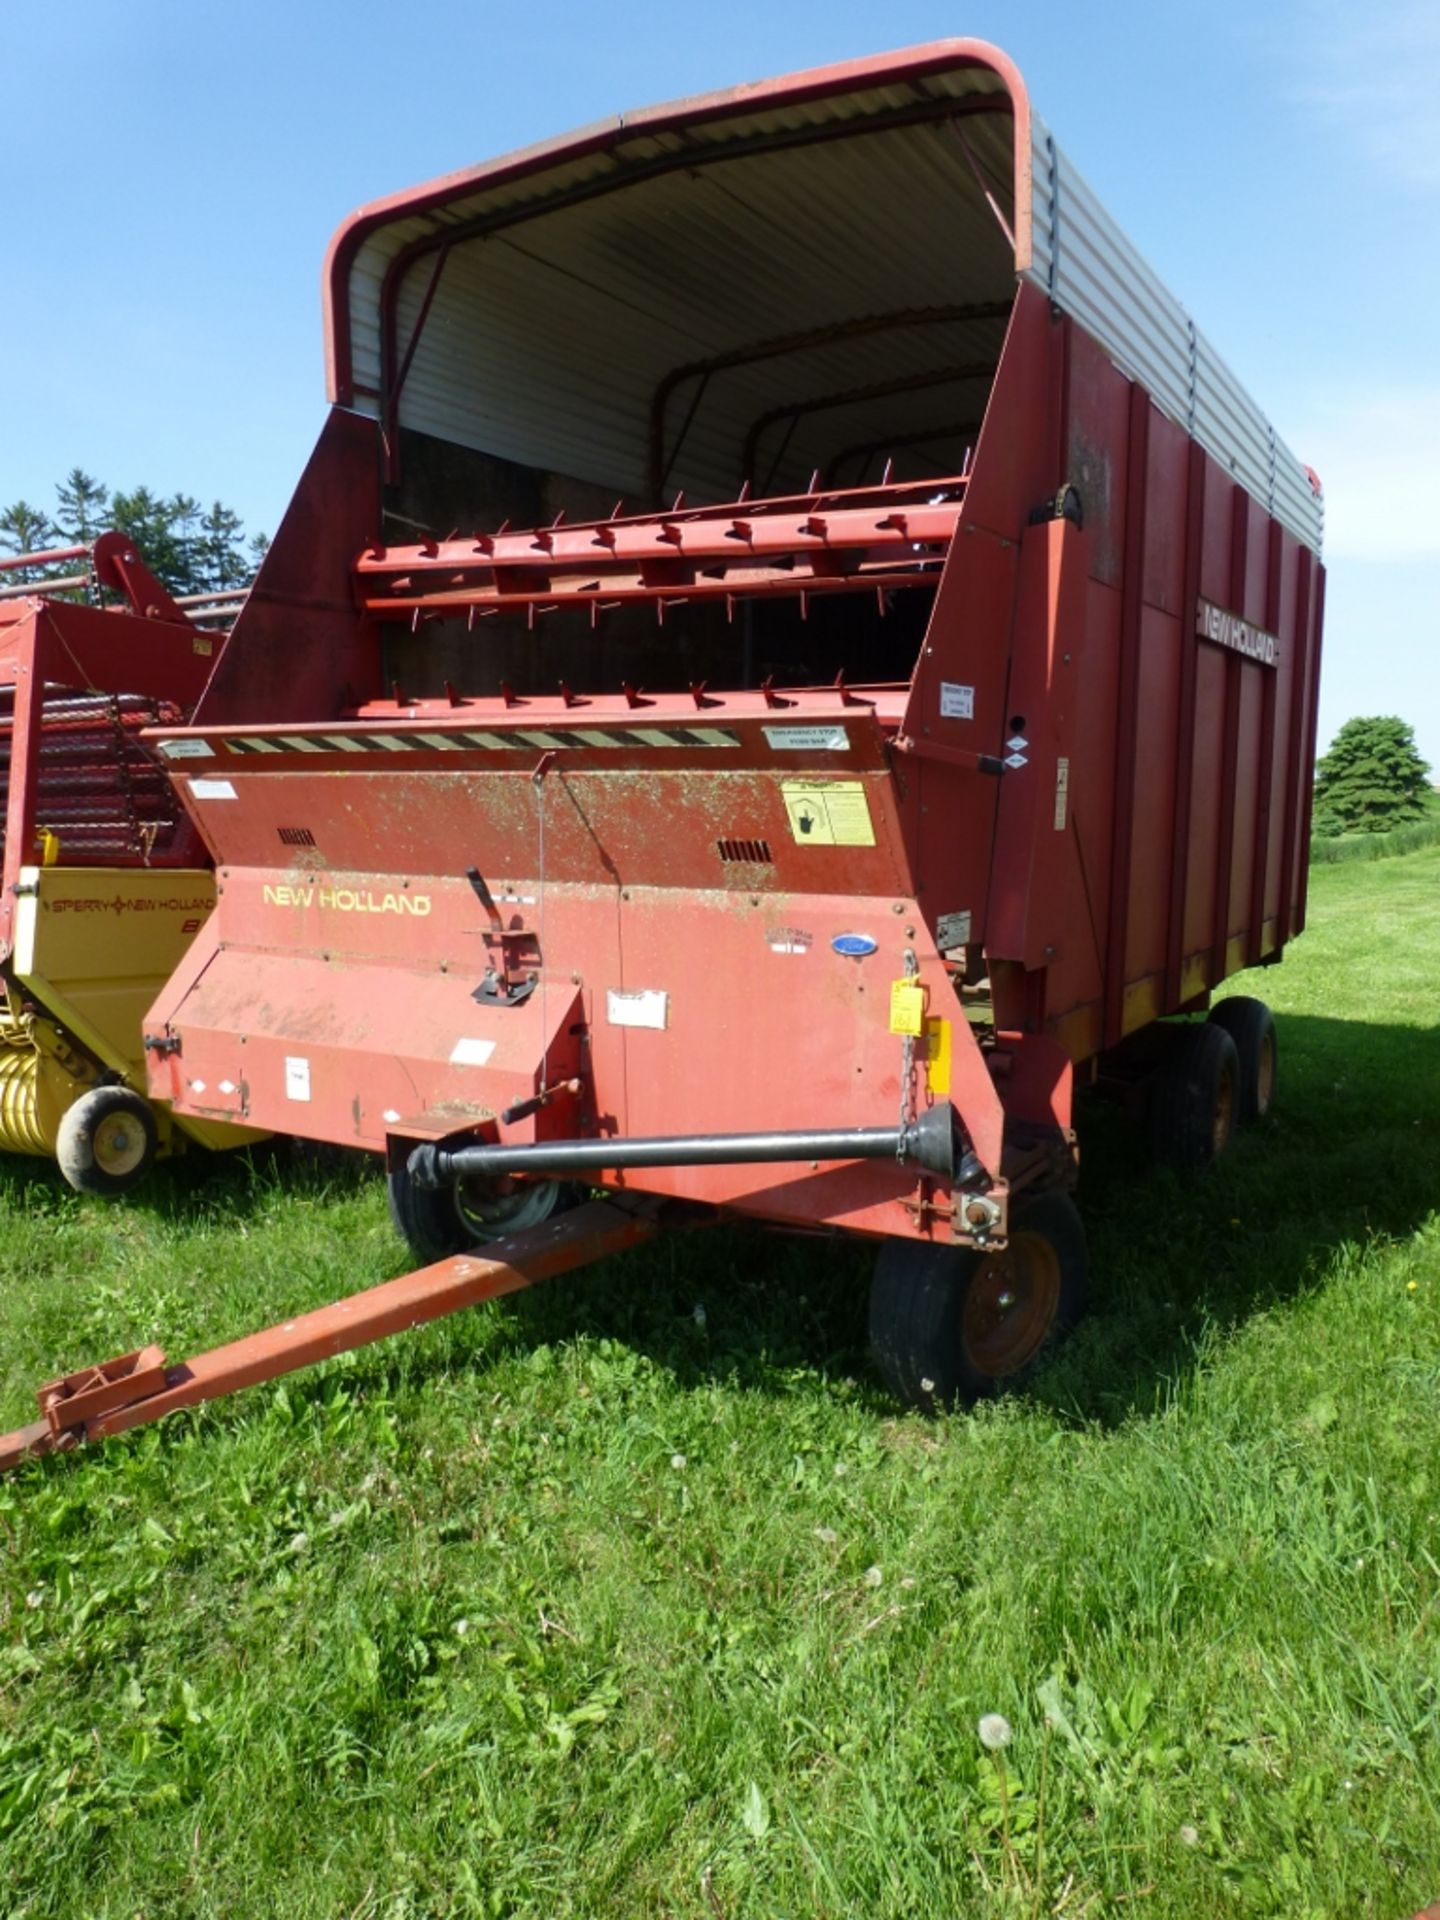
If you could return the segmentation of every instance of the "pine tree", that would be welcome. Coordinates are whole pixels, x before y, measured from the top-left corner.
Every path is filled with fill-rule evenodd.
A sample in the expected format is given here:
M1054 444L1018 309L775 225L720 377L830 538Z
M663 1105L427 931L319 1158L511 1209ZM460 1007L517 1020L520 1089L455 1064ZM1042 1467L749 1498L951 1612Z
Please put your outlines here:
M198 595L247 584L268 549L268 538L259 533L246 542L241 517L218 500L206 512L196 498L180 493L162 497L146 486L114 492L77 466L56 488L58 507L53 519L23 499L0 511L0 554L36 551L52 545L89 545L101 532L113 527L133 540L148 568L176 595ZM0 584L36 584L78 568L62 566L49 569L24 569L0 574Z
M61 532L43 512L22 499L0 512L0 552L11 554L35 552L60 544ZM0 575L0 585L15 586L37 583L63 569L30 568L4 570Z
M216 500L202 519L198 544L198 572L201 578L200 591L219 591L243 585L253 570L242 547L243 525L239 516Z
M77 467L56 487L59 510L55 517L55 525L67 544L90 543L110 526L109 490Z
M1314 829L1318 836L1329 837L1345 833L1382 832L1425 817L1429 769L1417 750L1412 727L1395 716L1353 718L1344 724L1316 768Z

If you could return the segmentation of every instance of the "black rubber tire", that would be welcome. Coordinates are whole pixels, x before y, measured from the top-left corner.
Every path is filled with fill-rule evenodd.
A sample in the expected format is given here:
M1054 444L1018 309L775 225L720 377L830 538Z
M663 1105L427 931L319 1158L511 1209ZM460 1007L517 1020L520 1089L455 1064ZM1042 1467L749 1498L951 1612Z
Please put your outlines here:
M1023 1383L1057 1341L1077 1323L1084 1311L1088 1288L1088 1255L1083 1222L1069 1194L1053 1191L1016 1210L1011 1223L1011 1252L997 1254L899 1239L885 1242L877 1257L870 1292L869 1329L873 1360L888 1389L900 1401L928 1413L964 1406ZM1004 1368L987 1367L967 1335L967 1326L984 1310L1007 1261L1034 1259L1043 1245L1049 1276L1045 1296Z
M387 1174L387 1191L392 1222L418 1260L428 1264L540 1222L574 1204L575 1189L559 1181L536 1182L517 1189L515 1213L507 1221L503 1206L489 1222L475 1212L463 1213L455 1188L433 1190L418 1188L403 1166Z
M1239 1118L1242 1123L1264 1117L1272 1108L1278 1079L1278 1045L1275 1019L1268 1005L1259 999L1236 995L1220 1002L1209 1012L1209 1022L1224 1029L1234 1041L1239 1061Z
M146 1099L124 1086L102 1086L85 1093L64 1112L58 1131L55 1155L63 1177L76 1192L116 1198L133 1188L149 1170L154 1161L158 1138L155 1117Z
M1206 1021L1176 1026L1164 1060L1151 1081L1147 1114L1150 1149L1156 1159L1183 1172L1201 1170L1231 1143L1240 1097L1240 1060L1234 1042L1223 1026Z

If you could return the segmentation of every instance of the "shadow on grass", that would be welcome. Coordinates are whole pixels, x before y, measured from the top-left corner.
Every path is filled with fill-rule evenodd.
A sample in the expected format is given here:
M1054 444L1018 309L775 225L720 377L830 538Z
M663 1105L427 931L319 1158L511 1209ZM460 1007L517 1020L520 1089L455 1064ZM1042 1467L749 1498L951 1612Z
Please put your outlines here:
M1086 1099L1078 1115L1084 1169L1078 1198L1090 1237L1091 1310L1080 1331L1026 1384L1026 1396L1067 1418L1112 1424L1153 1409L1193 1364L1200 1336L1236 1327L1255 1312L1282 1306L1319 1282L1339 1248L1407 1238L1440 1204L1440 1028L1413 1029L1290 1014L1281 1020L1282 1075L1279 1098L1270 1118L1242 1131L1227 1157L1202 1176L1184 1179L1149 1163L1141 1131L1117 1109ZM741 1227L670 1238L597 1271L554 1282L514 1303L515 1340L560 1340L579 1332L627 1341L686 1381L724 1375L740 1384L777 1392L808 1371L853 1377L871 1387L865 1351L866 1300L872 1252L846 1240L790 1239Z
M1026 1396L1064 1418L1111 1424L1154 1408L1193 1365L1198 1338L1294 1298L1321 1278L1343 1245L1407 1237L1435 1209L1440 1191L1440 1032L1290 1014L1281 1024L1282 1080L1273 1116L1242 1133L1226 1158L1200 1178L1182 1179L1148 1164L1140 1132L1118 1111L1088 1100L1078 1114L1084 1168L1079 1198L1091 1243L1091 1310L1080 1331L1026 1384ZM485 1344L491 1357L583 1336L618 1340L644 1353L685 1385L720 1379L766 1394L813 1390L816 1375L852 1380L879 1413L892 1408L870 1373L864 1344L871 1247L845 1238L795 1238L739 1225L669 1235L622 1258L548 1283L511 1301ZM235 1155L187 1157L155 1173L129 1203L165 1221L221 1220L237 1224L274 1207L276 1195L354 1194L379 1176L370 1156L276 1141ZM24 1205L64 1205L67 1190L48 1162L10 1162L2 1178ZM393 1351L383 1365L415 1380L431 1363Z

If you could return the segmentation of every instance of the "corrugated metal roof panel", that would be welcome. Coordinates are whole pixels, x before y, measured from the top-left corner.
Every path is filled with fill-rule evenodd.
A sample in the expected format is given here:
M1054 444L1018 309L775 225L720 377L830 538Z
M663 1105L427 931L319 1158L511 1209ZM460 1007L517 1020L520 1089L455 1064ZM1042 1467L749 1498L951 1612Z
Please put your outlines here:
M944 124L868 135L864 140L729 160L722 167L669 171L597 202L566 206L453 246L404 381L399 422L515 460L604 482L634 496L645 489L650 405L667 370L747 345L872 314L878 301L904 311L1008 300L1013 287L1008 246L975 187L965 149ZM804 417L789 437L775 480L803 479L839 451L885 435L921 432L943 396L961 425L978 418L984 392L954 400L937 378L953 366L997 361L1005 323L910 327L814 345L807 351L716 374L668 480L698 496L728 495L739 483L745 434L765 412L792 399L817 400L879 383L937 375L936 387L868 402L861 398ZM357 382L379 389L379 299L391 249L368 242L350 277ZM428 259L399 284L396 338L409 342L430 282ZM971 157L1003 179L1010 139L978 120L965 128ZM759 449L766 467L774 464L781 427ZM678 402L668 428L672 445L685 411ZM406 222L397 243L415 237L415 222Z
M1107 213L1038 117L1032 115L1032 262L1028 272L1062 309L1072 314L1152 396L1299 538L1319 550L1323 531L1323 509L1306 472L1182 307Z
M395 280L395 359L404 359L431 279L436 241L452 236L439 283L404 377L399 423L503 456L637 493L646 486L651 402L668 370L776 337L893 310L1007 300L1016 262L984 193L1029 249L1027 272L1300 537L1318 548L1323 512L1305 471L1034 115L1016 209L1014 135L1003 73L983 63L984 51L957 44L895 57L849 82L810 75L780 100L771 88L605 123L549 150L417 193L369 231L350 262L348 363L357 405L373 409L384 378L386 282ZM669 483L703 498L732 492L754 424L780 405L935 376L935 383L820 407L761 434L755 457L777 484L798 484L846 447L967 423L980 402L945 372L999 352L999 325L912 327L829 340L800 353L715 372L697 407L692 382L665 415ZM421 250L401 278L405 250Z

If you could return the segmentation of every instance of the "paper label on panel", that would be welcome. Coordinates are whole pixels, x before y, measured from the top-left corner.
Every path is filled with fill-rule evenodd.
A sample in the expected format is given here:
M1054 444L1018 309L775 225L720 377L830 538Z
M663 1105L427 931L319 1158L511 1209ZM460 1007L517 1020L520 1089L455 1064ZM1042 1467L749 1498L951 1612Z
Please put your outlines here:
M463 1037L456 1041L449 1057L449 1064L481 1067L486 1065L495 1051L496 1041L488 1039Z
M975 688L971 685L942 681L940 685L940 713L942 717L970 720L974 718Z
M664 1030L668 1024L668 993L663 990L648 990L626 991L611 989L607 991L607 1018L610 1024L623 1027Z

